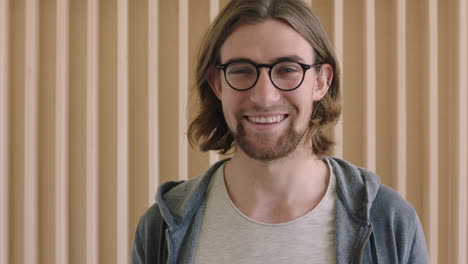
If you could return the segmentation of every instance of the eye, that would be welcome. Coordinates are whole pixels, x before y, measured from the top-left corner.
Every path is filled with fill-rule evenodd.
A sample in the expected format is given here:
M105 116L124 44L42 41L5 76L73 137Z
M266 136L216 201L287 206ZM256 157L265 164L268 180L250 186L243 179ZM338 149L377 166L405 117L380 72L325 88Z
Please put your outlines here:
M275 74L282 75L286 75L300 73L302 72L302 68L301 67L298 63L292 62L282 62L284 63L280 63L275 66L274 69Z
M298 72L298 69L293 67L283 67L279 69L279 72L285 73L289 73Z
M230 64L226 71L228 75L245 76L257 75L256 74L256 68L252 65L248 63L241 62L238 62Z
M251 74L253 72L251 68L247 67L235 67L233 68L229 68L228 73L231 74Z

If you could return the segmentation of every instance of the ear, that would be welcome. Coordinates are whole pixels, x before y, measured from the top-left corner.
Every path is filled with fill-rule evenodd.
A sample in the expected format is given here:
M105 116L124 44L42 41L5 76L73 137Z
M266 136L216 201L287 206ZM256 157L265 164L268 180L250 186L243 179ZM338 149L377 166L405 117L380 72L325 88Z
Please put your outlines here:
M209 85L213 91L220 101L222 100L222 90L221 83L220 72L218 68L214 66L211 66L208 73L208 77L207 81Z
M318 101L322 99L326 94L330 86L333 79L333 70L330 64L322 64L320 70L317 75L315 84L314 85L314 90L313 99L314 101Z

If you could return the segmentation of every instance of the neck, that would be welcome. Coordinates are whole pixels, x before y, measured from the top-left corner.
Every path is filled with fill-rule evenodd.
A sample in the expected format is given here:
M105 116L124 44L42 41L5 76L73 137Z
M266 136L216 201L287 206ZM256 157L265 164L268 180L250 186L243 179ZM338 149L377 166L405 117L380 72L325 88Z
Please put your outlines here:
M258 221L271 223L288 221L304 215L318 204L324 195L328 185L329 175L328 168L324 162L313 155L294 155L281 160L273 161L261 161L252 159L246 155L242 151L238 150L232 159L225 165L225 176L226 186L231 199L234 203L244 214Z

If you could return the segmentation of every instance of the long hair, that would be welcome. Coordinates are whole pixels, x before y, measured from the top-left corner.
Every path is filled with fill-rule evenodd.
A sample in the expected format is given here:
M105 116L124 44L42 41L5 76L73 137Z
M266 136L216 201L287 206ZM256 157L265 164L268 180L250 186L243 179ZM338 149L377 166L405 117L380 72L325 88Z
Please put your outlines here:
M240 25L259 23L268 19L277 19L287 23L293 28L313 47L315 55L315 63L327 63L331 65L334 75L327 94L319 101L314 102L312 114L307 135L310 140L313 153L318 156L323 156L327 154L334 142L326 136L322 129L328 124L334 124L338 119L341 111L340 92L340 69L333 49L318 19L304 2L300 0L232 0L218 15L209 28L203 39L197 56L196 79L196 91L199 101L199 112L189 126L188 135L189 140L192 145L199 143L201 151L215 150L223 154L227 152L233 147L234 139L228 127L224 118L221 102L216 96L208 84L208 79L211 69L220 63L220 49L226 39Z

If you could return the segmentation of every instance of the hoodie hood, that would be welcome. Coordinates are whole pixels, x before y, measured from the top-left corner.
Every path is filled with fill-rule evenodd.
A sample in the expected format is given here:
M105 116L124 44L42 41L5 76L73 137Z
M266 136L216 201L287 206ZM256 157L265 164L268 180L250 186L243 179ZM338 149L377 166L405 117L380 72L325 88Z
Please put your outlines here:
M204 206L204 197L208 186L212 176L219 167L230 159L224 159L209 167L207 171L195 178L187 181L169 182L164 183L159 186L156 197L156 203L159 205L161 213L168 226L171 231L176 229L181 226L188 225L196 212L201 206Z
M372 205L381 185L380 178L372 172L356 166L346 161L336 158L326 158L330 163L337 179L337 193L338 197L344 204L347 208L349 214L351 214L365 224L369 224L370 212Z

